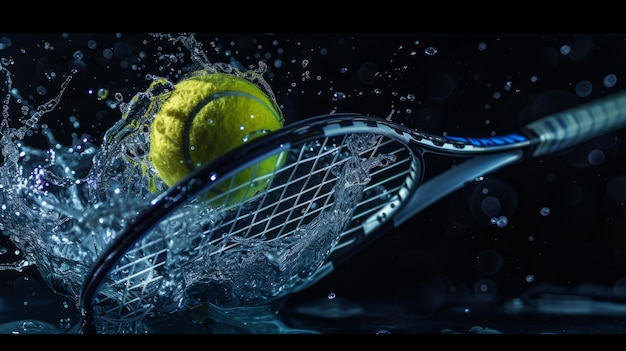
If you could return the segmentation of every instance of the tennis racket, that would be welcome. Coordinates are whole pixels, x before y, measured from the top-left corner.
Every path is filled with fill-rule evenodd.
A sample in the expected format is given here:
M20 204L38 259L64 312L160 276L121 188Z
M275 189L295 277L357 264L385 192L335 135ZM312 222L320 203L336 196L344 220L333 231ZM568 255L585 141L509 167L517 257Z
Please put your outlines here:
M398 226L428 206L477 178L524 159L553 153L626 126L626 92L621 92L537 120L513 133L482 138L442 136L420 132L386 120L357 114L330 114L302 120L254 140L199 168L179 183L158 196L124 232L118 236L98 258L86 278L79 299L82 318L81 333L131 333L138 323L200 305L222 311L243 310L270 303L313 284L329 274L344 260L372 239ZM463 161L433 177L424 169L430 154L459 158ZM251 189L259 189L259 184L266 184L262 191L246 194L244 202L231 203L229 197ZM274 159L277 167L270 173L258 171L259 162Z

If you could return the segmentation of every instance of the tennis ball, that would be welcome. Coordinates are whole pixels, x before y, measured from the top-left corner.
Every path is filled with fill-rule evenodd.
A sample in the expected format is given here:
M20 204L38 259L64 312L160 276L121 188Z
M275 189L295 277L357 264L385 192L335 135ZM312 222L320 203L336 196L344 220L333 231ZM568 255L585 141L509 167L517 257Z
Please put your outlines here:
M171 92L167 93L150 126L150 147L148 156L158 175L170 188L194 170L235 148L261 135L277 130L283 126L284 119L281 111L263 90L247 79L228 73L211 73L204 71L197 71L188 77L179 81ZM210 197L228 192L219 203L233 204L250 198L260 191L264 190L271 180L271 173L284 162L284 155L280 154L265 160L238 173L233 180L221 183Z

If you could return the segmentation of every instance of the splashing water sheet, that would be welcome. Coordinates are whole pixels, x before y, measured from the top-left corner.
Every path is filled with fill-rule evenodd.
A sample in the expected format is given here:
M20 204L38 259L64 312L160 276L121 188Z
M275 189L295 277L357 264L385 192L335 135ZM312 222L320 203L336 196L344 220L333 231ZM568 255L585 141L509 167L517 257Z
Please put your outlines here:
M458 39L460 43L475 42L475 46L455 58L442 35L402 34L391 40L382 34L290 37L270 34L60 34L38 35L28 34L0 35L2 118L0 122L0 232L0 276L7 276L0 307L7 317L0 321L0 333L27 334L76 333L80 318L76 305L85 278L97 258L166 188L148 162L149 126L161 101L182 76L197 69L241 75L261 86L284 111L287 123L315 115L338 112L363 112L438 134L502 134L525 121L620 88L624 78L620 71L592 73L572 84L544 72L546 62L566 76L588 66L587 41L614 49L623 38L613 35L543 35L544 56L525 47L530 40L509 39L510 49L522 57L536 57L527 72L512 63L501 72L486 72L494 58L477 59L498 50L501 38L493 34ZM321 211L291 236L272 241L262 236L227 235L209 238L200 234L231 220L228 215L193 201L181 207L150 234L164 239L156 245L127 253L119 264L140 256L146 272L152 272L150 257L166 250L168 257L161 280L146 287L145 316L129 326L101 326L103 332L152 333L216 333L353 332L374 334L401 333L561 333L560 316L599 316L605 332L620 333L607 318L624 315L623 254L625 169L620 134L612 134L557 155L482 179L441 201L378 245L373 245L325 280L268 308L262 305L303 282L326 261L355 205L360 201L371 171L397 161L392 154L362 155L378 141L368 134L347 140L343 148L329 151L350 153L349 160L333 170L335 206ZM104 291L103 310L128 297L113 289ZM554 321L531 327L522 320L528 315L550 316ZM594 257L614 257L607 267L595 267ZM442 161L427 172L456 166L454 161ZM387 57L369 51L371 47L386 48ZM47 316L32 311L54 304ZM27 65L35 65L38 76L29 78ZM568 332L591 333L585 324ZM576 224L558 220L574 215ZM566 271L564 286L555 280ZM506 318L519 317L519 326ZM346 292L351 285L360 287L351 293ZM557 259L555 252L570 253ZM609 254L606 243L615 243ZM311 144L312 154L321 146Z
M71 146L64 146L55 139L50 129L41 126L41 134L47 138L49 149L37 149L23 144L24 137L38 127L45 115L57 106L73 76L68 75L58 96L36 108L33 114L17 128L9 127L9 115L3 117L2 132L3 157L2 228L23 252L23 260L15 265L16 269L35 264L45 281L55 290L77 299L88 271L106 247L156 196L150 187L163 191L164 186L148 173L147 146L149 142L149 126L159 103L159 95L173 90L173 83L164 78L155 76L149 89L135 95L130 103L121 103L122 118L105 133L101 147L92 144L87 137L73 140ZM335 170L338 181L334 194L337 205L331 211L322 213L287 240L258 240L227 235L221 242L199 245L200 250L211 252L216 246L235 247L227 250L218 258L196 261L195 267L185 263L196 249L190 231L202 232L202 226L219 224L222 218L201 214L212 210L200 208L202 204L192 204L182 210L182 214L161 223L159 230L169 243L167 271L156 295L166 295L165 302L155 302L142 306L147 312L154 309L167 314L186 308L184 294L198 286L209 295L222 291L225 296L210 298L218 305L225 307L262 303L311 274L324 263L332 248L338 242L340 232L351 217L351 210L359 200L370 168L381 165L378 158L360 161L358 145L372 143L367 140L347 141L356 161L346 163L342 170ZM140 258L158 254L162 247L152 247L132 255L130 259L146 262L145 270L150 271L150 261ZM196 64L209 71L237 71L222 63L215 68L201 55L196 57ZM177 38L195 55L201 53L192 37ZM6 112L12 100L10 71L3 66L7 79ZM166 288L179 284L180 267L184 267L185 284L174 290ZM113 289L104 293L112 300L126 298Z

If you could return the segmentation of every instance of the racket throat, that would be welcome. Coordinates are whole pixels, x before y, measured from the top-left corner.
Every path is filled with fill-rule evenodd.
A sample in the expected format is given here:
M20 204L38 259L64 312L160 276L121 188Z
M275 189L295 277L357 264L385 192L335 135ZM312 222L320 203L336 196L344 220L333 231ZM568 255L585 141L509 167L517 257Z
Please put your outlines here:
M393 218L395 228L399 226L412 217L423 210L444 197L461 188L468 182L495 171L507 165L517 162L523 158L523 151L519 150L509 152L480 156L464 162L435 177L430 179L419 186L413 194L406 202L404 206Z

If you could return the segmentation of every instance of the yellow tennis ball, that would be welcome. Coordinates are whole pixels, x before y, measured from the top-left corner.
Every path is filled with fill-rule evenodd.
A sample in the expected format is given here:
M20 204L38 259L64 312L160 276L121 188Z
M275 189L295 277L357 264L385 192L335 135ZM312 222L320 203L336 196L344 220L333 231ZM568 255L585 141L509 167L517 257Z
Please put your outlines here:
M235 148L259 136L281 128L284 121L281 111L265 92L255 84L248 80L228 73L212 73L201 71L177 83L174 90L167 95L155 116L150 128L150 147L148 156L158 175L170 188L194 170ZM265 188L272 178L263 176L272 174L284 161L284 156L280 154L248 168L236 175L233 181L220 184L212 197L221 193L229 192L219 203L231 204L248 199ZM252 182L252 177L258 180Z

